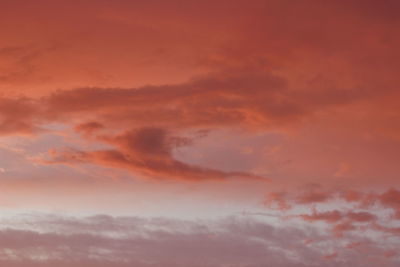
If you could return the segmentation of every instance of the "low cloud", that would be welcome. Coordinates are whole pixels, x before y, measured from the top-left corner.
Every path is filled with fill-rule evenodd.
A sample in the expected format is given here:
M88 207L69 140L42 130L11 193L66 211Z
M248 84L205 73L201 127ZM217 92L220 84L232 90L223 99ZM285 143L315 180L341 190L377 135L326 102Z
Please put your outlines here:
M14 229L1 229L0 236L3 241L0 247L0 263L6 263L10 266L51 266L57 263L59 267L74 263L78 266L114 267L131 266L182 266L197 267L202 266L219 267L228 265L233 267L246 266L253 267L269 264L280 267L321 266L347 266L351 264L363 264L363 266L374 266L374 262L368 262L362 253L324 241L326 236L307 230L290 227L276 227L261 221L248 218L232 217L217 221L186 221L160 218L156 219L148 219L136 217L113 217L102 215L84 218L62 217L42 215L16 218L8 221L3 221L3 225L12 224ZM389 266L394 266L398 262L396 257L387 258L384 250L377 245L369 247L370 255L385 262ZM336 256L330 257L331 263L326 262L328 252L333 250ZM305 240L314 240L306 243Z

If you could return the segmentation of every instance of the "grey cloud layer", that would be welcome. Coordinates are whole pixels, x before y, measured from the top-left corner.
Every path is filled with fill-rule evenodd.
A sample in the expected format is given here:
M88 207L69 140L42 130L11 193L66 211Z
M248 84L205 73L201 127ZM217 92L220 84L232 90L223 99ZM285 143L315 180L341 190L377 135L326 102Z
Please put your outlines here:
M162 218L146 219L135 217L111 217L102 215L84 218L59 217L42 215L16 218L7 222L3 220L3 226L13 223L13 229L5 228L0 231L0 262L12 266L69 266L73 264L80 267L87 266L106 267L139 266L148 267L153 266L220 267L224 266L241 267L275 266L280 267L321 266L347 266L360 263L364 266L375 266L373 262L366 261L358 251L339 246L326 236L310 230L288 227L278 228L261 221L248 218L232 217L217 221L182 221ZM371 256L382 261L389 266L394 266L398 261L396 257L385 258L385 248L378 244L368 244L364 238L365 245L361 245L362 249L374 252ZM330 259L330 253L338 253L336 257Z

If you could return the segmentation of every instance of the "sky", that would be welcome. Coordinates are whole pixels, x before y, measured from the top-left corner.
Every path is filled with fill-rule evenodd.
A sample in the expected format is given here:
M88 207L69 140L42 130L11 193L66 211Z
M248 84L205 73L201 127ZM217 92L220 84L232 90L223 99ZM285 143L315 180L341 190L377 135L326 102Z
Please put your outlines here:
M395 0L202 0L149 0L143 1L107 0L0 0L0 265L12 267L296 267L394 267L400 265L400 77L398 73L400 66L400 2Z

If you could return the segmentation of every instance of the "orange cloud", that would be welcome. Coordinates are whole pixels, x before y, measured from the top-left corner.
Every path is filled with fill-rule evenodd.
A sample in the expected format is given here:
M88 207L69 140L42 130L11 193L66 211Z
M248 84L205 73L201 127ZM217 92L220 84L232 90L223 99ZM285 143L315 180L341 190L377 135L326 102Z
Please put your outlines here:
M115 147L115 149L88 151L76 151L72 150L60 151L52 151L53 159L46 163L92 163L107 166L121 168L130 170L134 172L158 179L167 179L172 178L193 181L224 179L231 177L242 177L254 179L261 179L261 177L243 172L226 172L193 166L174 159L172 155L172 149L189 144L190 140L186 138L170 136L166 130L159 128L143 128L135 130L129 131L117 136L98 136L98 139Z

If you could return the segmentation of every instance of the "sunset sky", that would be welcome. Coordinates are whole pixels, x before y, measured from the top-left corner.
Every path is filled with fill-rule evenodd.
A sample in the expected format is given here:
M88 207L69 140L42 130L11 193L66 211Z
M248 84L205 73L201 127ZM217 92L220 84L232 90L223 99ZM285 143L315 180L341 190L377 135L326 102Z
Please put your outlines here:
M393 0L11 0L0 1L0 266L11 267L388 267L400 266L400 27L400 1Z

